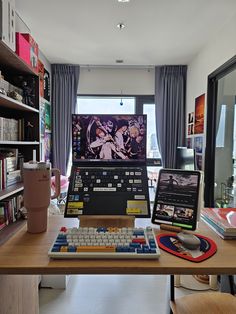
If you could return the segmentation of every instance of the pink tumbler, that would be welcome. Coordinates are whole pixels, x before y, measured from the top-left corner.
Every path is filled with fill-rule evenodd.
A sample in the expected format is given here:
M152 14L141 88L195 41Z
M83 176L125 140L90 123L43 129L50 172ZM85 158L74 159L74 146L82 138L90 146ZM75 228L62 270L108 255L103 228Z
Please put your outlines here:
M24 205L27 210L27 231L31 233L38 233L43 232L47 230L47 225L48 209L51 199L58 197L60 193L60 173L59 169L51 169L50 163L40 162L30 162L28 163L24 163L23 169L24 191ZM51 197L51 175L52 171L55 175L55 193Z

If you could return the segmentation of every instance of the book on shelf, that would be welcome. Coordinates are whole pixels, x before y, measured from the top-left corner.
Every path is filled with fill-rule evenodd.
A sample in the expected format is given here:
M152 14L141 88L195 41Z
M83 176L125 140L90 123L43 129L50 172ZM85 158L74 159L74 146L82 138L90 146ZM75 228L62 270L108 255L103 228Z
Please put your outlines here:
M236 238L236 225L232 224L230 221L229 216L233 214L236 214L236 208L203 208L201 211L201 217L213 228L211 229L215 229L223 236L228 236L232 237L235 236Z
M20 209L22 208L23 200L23 196L22 194L18 194L18 195L9 198L3 199L5 200L0 201L0 229L4 228L4 226L6 226L20 219L21 215L20 214Z
M4 205L0 203L0 230L4 228L6 225L6 220L5 216Z
M22 174L21 170L22 166L22 155L20 154L19 153L17 148L0 148L0 190L2 190L9 186L17 183L22 181Z
M18 120L10 118L0 117L0 141L17 141L18 139Z

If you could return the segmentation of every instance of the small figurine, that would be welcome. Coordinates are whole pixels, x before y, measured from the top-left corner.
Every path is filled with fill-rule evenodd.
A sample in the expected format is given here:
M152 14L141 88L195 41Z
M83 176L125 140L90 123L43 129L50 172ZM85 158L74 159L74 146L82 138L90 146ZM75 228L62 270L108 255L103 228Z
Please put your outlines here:
M29 87L27 82L25 81L22 82L23 96L23 103L29 106L34 107L34 101L33 103L32 98L34 98L34 96L32 92L32 88Z
M33 131L34 125L30 123L32 122L28 121L27 120L26 129L25 140L29 141L33 141L34 140Z

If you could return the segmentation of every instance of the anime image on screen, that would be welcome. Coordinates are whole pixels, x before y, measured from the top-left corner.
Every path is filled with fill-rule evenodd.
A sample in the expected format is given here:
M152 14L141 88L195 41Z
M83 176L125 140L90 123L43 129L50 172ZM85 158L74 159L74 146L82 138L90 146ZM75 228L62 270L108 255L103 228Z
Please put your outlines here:
M146 151L146 115L82 115L72 114L72 142L73 162L80 162L84 160L95 160L99 161L103 160L116 161L128 160L145 161Z
M153 223L160 223L169 224L191 230L195 230L196 226L197 213L198 203L199 185L200 179L200 172L196 171L177 170L165 169L160 170L157 188L157 192L155 202L152 220Z

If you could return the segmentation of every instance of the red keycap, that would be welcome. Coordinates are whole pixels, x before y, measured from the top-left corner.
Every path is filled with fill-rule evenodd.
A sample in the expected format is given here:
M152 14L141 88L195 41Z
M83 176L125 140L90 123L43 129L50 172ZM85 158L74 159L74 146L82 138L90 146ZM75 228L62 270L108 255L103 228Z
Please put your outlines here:
M146 244L146 242L145 238L135 238L137 239L133 239L132 242L135 243Z
M67 228L65 227L61 227L60 231L62 232L66 232L67 230Z

